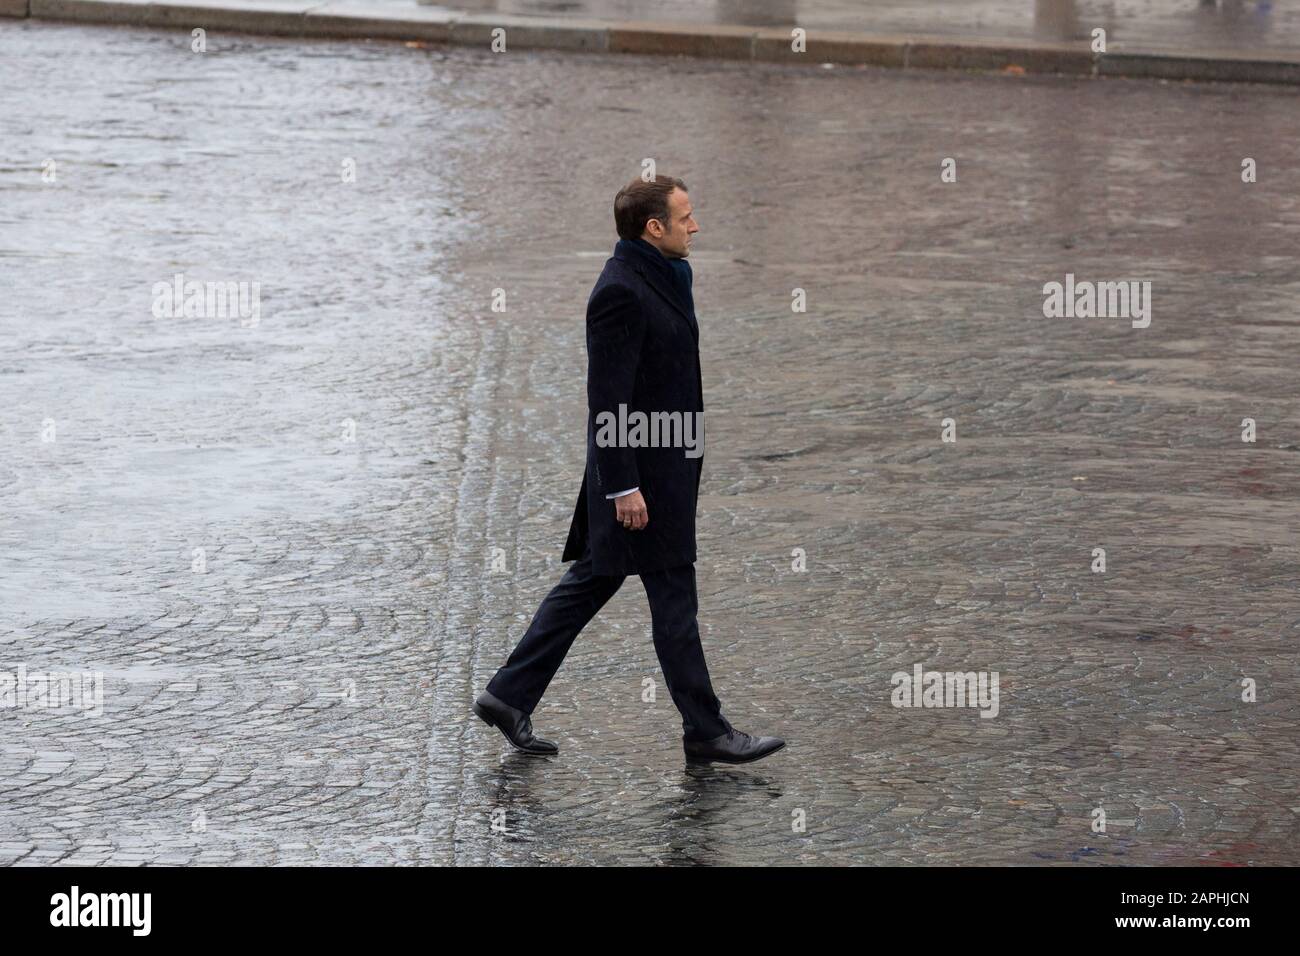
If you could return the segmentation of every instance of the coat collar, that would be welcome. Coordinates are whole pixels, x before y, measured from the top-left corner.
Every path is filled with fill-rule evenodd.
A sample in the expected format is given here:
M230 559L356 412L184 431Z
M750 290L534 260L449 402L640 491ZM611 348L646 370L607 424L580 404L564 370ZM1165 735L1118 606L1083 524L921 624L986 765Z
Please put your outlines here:
M628 240L620 238L615 247L614 257L631 265L661 297L665 299L687 322L693 336L698 344L698 325L695 319L684 306L673 286L672 267L656 247L640 239Z

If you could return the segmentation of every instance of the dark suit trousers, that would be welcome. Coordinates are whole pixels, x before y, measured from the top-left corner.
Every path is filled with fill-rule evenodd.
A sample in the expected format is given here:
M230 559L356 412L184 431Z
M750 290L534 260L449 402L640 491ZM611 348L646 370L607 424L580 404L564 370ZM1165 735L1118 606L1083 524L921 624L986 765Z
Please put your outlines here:
M619 589L625 577L593 575L589 546L543 601L529 627L505 664L488 683L487 691L509 705L531 715L578 634ZM682 715L684 737L689 740L708 740L726 733L720 706L711 686L697 625L698 602L694 564L640 574L649 601L655 650L672 700Z

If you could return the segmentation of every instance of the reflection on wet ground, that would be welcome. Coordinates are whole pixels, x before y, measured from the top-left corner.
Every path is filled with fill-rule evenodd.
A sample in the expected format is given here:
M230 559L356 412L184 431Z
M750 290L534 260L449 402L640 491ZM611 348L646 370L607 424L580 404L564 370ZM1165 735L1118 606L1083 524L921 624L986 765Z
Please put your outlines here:
M1300 134L1294 91L1127 82L917 75L545 53L485 57L471 50L213 37L211 54L191 55L185 34L24 23L0 28L0 322L1 668L103 670L105 719L28 709L0 709L0 862L1206 863L1297 862L1297 416L1294 385L1300 203L1290 185ZM702 229L692 256L710 422L700 522L702 629L715 684L733 724L787 737L788 748L754 768L684 770L676 715L657 671L641 589L626 586L576 645L534 721L562 746L557 759L515 758L467 709L554 580L582 463L584 301L612 243L611 196L647 155L687 181ZM1153 321L1043 318L1042 287L1065 277L1152 281ZM151 315L152 288L179 273L200 281L260 282L261 321ZM1001 712L891 707L892 673L997 670ZM790 312L794 287L808 291L808 313ZM1244 417L1258 422L1258 443L1239 441ZM1242 157L1256 160L1258 183L1241 182ZM957 444L939 441L942 419L956 420ZM1095 547L1107 549L1107 572L1090 573ZM939 181L943 158L956 159L956 183Z

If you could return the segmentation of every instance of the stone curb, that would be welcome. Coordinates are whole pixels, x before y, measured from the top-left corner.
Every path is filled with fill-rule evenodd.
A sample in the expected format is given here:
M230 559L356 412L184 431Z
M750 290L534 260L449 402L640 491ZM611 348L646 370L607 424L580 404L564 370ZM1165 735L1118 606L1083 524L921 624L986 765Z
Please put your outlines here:
M963 70L1300 85L1300 54L1180 53L1124 49L1096 56L1083 44L1056 44L1027 41L996 41L807 30L805 54L792 51L790 29L636 21L607 21L463 13L422 7L391 8L364 6L344 0L285 0L251 3L241 0L0 0L0 16L189 29L197 28L289 36L423 41L488 47L497 28L504 29L507 47L685 56L782 63L864 65L904 69Z

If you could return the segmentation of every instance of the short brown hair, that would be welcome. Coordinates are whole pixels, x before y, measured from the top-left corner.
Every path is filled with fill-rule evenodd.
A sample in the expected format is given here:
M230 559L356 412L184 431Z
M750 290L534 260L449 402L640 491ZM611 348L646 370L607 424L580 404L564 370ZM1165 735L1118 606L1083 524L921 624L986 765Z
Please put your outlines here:
M668 232L673 228L669 216L668 196L675 189L688 190L682 179L657 174L653 181L646 181L638 177L619 191L614 200L614 215L617 233L621 239L641 238L649 219L658 219Z

